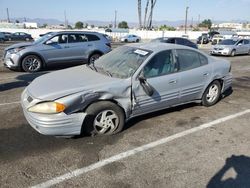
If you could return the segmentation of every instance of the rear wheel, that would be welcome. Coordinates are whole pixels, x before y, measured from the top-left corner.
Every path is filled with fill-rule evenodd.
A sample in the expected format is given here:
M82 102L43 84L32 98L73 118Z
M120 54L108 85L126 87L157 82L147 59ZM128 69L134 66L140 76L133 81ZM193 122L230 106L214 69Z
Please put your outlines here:
M220 98L221 94L221 85L219 81L216 80L210 84L205 91L202 98L202 105L206 106L208 107L213 105L217 103Z
M89 58L88 63L90 64L95 62L101 55L100 53L96 53L92 54Z
M127 43L129 41L126 39L123 41Z
M42 66L42 62L40 58L38 56L34 55L29 55L25 57L22 61L21 65L23 70L27 72L37 72L41 70Z
M119 132L123 129L124 125L124 115L123 111L120 107L113 103L108 101L103 101L92 104L88 107L86 111L87 115L85 122L83 126L83 132L89 135L111 135L115 134Z
M137 44L139 41L139 39L136 39Z

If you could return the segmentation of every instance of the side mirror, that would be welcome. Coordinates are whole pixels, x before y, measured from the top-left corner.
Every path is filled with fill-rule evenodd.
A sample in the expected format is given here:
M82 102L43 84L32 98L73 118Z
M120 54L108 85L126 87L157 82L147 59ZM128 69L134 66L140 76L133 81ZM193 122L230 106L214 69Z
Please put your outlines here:
M138 78L143 89L148 96L152 96L154 92L154 90L152 86L147 82L146 78L142 75L140 75L139 78Z

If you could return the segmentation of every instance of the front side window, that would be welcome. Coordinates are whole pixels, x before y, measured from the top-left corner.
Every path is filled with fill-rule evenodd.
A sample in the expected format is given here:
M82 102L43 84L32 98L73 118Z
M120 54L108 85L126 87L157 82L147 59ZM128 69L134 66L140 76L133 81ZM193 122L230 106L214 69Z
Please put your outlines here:
M164 51L160 52L153 57L147 64L144 68L143 71L144 76L145 78L149 78L159 76L166 75L177 71L177 65L175 61L171 50L166 50L168 51Z
M196 68L197 67L201 66L200 57L201 57L199 53L191 50L177 49L179 50L176 50L178 56L179 70L180 71L184 71Z
M68 39L68 35L67 34L63 34L61 35L57 35L50 39L49 42L50 40L53 44L60 43L60 44L67 43Z

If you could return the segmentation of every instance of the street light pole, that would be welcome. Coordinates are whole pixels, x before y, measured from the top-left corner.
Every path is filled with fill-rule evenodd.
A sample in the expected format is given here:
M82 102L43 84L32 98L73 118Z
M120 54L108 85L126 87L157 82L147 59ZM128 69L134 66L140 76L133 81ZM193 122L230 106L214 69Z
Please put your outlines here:
M187 21L188 11L189 7L187 5L186 9L185 22L185 33L186 35L187 27Z
M115 10L115 14L114 27L115 29L117 26L117 10Z

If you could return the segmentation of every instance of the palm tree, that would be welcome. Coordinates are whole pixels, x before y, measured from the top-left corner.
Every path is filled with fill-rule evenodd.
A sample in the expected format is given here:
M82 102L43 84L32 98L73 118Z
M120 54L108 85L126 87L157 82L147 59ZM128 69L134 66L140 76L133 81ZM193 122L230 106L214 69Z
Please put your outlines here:
M139 24L139 25L140 30L142 26L141 13L141 0L138 0L138 10Z
M149 4L149 0L147 0L147 2L145 8L144 20L143 27L145 30L146 26L146 21L148 9Z

